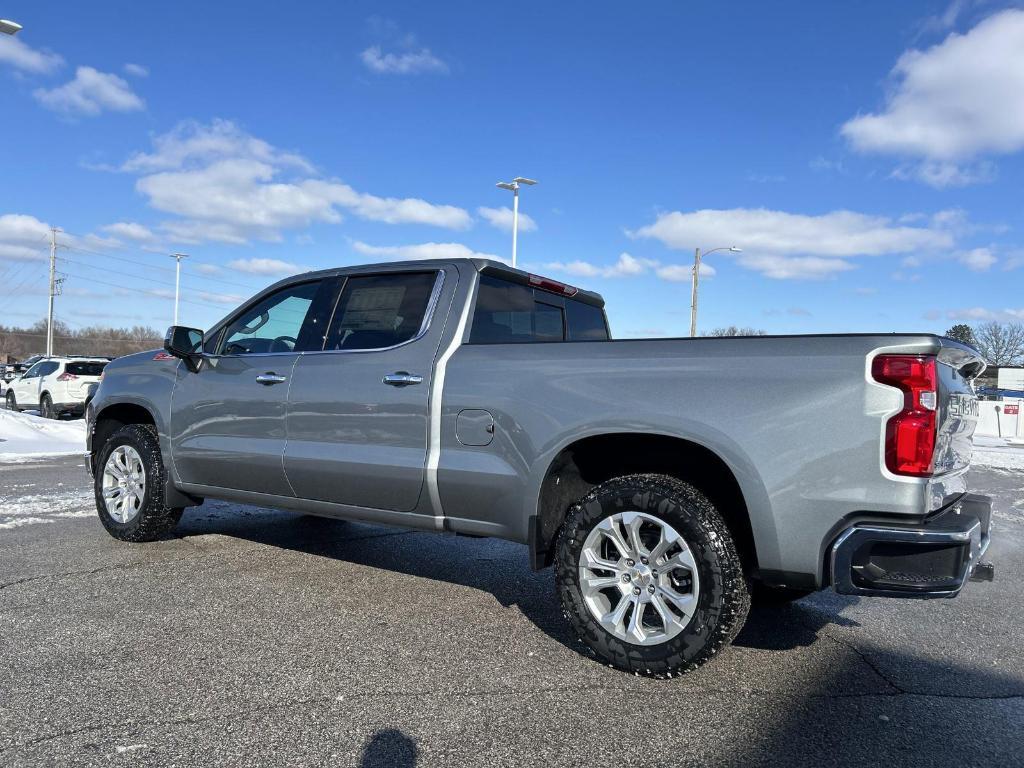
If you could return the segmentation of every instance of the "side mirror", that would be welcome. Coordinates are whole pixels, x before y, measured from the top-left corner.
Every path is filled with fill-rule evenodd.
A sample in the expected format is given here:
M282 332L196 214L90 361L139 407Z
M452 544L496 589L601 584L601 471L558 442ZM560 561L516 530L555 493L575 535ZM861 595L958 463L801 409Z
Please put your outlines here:
M185 361L190 371L194 372L198 371L200 362L202 358L202 351L204 339L203 331L183 326L170 326L167 331L164 341L164 350L169 354Z

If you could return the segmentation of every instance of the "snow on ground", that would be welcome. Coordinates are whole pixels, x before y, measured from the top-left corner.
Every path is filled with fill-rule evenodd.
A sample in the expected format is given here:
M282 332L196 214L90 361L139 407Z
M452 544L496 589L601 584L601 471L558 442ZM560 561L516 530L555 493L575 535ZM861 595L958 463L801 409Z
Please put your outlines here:
M973 465L1024 471L1024 440L979 436L975 436L972 460Z
M28 461L49 456L85 453L85 421L81 419L70 421L61 421L45 419L35 415L2 409L0 413L0 462L6 463Z
M22 496L0 496L0 532L27 525L50 523L69 518L92 517L96 515L95 504L91 489L74 488L65 490L61 482L56 489L42 493ZM18 491L15 485L10 491Z

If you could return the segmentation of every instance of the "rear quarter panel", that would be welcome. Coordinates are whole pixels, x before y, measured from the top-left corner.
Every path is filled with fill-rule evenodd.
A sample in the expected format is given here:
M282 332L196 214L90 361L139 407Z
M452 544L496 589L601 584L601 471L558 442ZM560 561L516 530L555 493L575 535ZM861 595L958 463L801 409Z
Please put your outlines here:
M935 351L934 338L851 336L619 341L512 345L463 345L450 359L442 411L442 450L437 479L446 516L480 521L482 530L525 542L529 516L535 513L541 482L552 460L566 445L589 435L623 432L655 433L685 438L711 449L731 468L742 489L749 512L761 568L819 574L823 543L841 520L859 514L924 514L928 482L888 476L881 469L881 426L888 414L898 411L903 398L897 390L870 382L869 354L881 346L910 353ZM462 446L455 437L456 416L462 409L482 409L494 414L495 439L486 447Z

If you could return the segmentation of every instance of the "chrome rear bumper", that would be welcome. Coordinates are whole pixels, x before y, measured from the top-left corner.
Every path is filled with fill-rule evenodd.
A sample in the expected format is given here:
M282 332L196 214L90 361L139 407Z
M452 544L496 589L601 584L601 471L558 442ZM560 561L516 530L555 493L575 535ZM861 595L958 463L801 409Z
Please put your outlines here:
M994 570L991 565L980 562L990 543L991 499L984 496L968 494L950 508L914 526L868 524L854 525L841 533L831 547L831 574L833 587L839 594L913 598L955 597L972 576L979 580L991 580Z

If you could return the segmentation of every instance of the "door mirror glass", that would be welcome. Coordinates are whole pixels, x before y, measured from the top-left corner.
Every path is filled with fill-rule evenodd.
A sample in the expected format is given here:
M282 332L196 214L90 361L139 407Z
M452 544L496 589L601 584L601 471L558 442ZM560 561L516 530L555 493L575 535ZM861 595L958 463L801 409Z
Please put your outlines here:
M169 354L185 361L191 371L196 371L202 354L203 336L203 330L181 326L171 326L167 331L164 341L164 350Z

